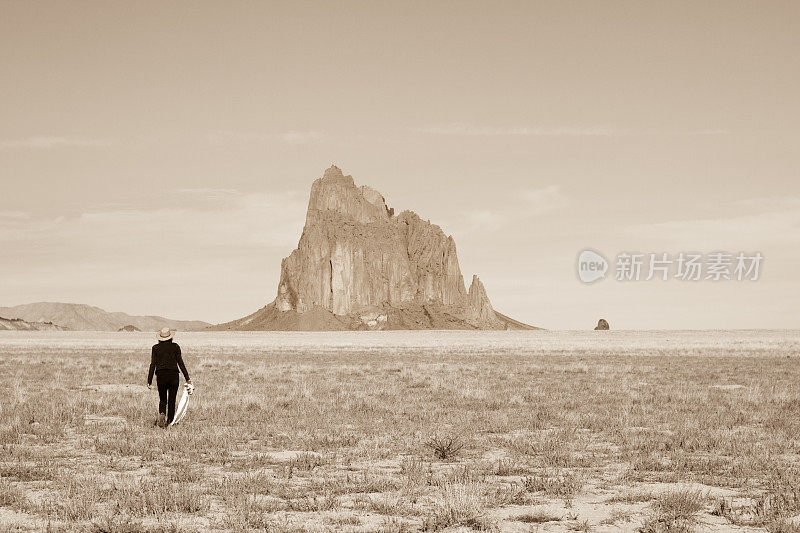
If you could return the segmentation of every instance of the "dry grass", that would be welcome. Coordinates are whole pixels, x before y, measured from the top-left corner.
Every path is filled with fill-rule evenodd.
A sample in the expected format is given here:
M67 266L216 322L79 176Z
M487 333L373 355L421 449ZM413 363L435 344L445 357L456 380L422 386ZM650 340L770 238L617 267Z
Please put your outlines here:
M641 529L642 532L650 533L665 532L676 532L693 531L697 522L698 513L705 508L705 498L697 491L670 491L659 496L654 503L654 515L645 522Z
M534 343L502 348L422 346L359 348L273 348L245 339L240 350L199 347L183 346L197 389L185 424L165 431L153 426L157 395L144 387L149 350L120 345L67 347L42 341L5 348L0 336L0 528L66 531L412 531L463 528L491 530L545 526L550 530L584 530L613 525L623 530L684 531L717 523L721 531L747 527L770 531L795 531L792 518L800 513L800 400L794 343L699 346L689 343L619 350L549 343L546 350ZM724 488L728 497L711 495Z

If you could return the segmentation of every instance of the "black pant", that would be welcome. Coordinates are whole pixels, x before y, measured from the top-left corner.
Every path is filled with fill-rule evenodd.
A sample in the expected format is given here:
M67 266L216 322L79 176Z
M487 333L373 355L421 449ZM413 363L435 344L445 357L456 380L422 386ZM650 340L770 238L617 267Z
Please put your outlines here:
M179 374L177 370L173 371L162 371L157 373L157 385L160 398L159 409L159 413L166 413L167 417L167 424L171 423L174 417L176 404L176 398L179 387Z

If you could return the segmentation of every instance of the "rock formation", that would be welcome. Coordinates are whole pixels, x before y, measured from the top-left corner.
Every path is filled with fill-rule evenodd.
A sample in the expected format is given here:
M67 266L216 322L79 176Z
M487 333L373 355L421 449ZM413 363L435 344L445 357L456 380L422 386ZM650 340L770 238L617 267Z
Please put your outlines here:
M137 328L136 326L130 325L126 325L118 330L118 332L141 332L141 329Z
M44 322L40 321L36 322L28 322L18 318L10 319L0 317L0 330L34 331L66 331L68 328L57 325L50 322Z
M473 275L473 279L468 292L469 306L477 319L481 321L496 321L497 317L492 307L483 285L477 275Z
M305 225L296 250L282 261L277 296L274 302L250 316L221 326L216 329L491 329L522 328L530 326L508 319L494 311L482 283L475 275L468 292L465 287L457 256L455 242L438 227L407 210L396 216L381 194L366 186L356 186L351 176L345 176L338 167L332 166L312 185Z
M598 322L597 326L593 329L596 330L609 330L610 328L609 324L606 320L601 318Z

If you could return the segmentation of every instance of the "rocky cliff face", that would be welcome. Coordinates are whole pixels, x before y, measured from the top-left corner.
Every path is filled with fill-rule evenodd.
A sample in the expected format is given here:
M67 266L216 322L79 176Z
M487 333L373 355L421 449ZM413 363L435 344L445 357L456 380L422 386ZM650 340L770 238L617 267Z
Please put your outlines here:
M504 329L509 325L495 313L482 284L476 275L467 293L459 266L455 242L438 227L407 210L396 216L381 194L366 186L357 186L351 176L345 176L338 167L333 166L312 184L305 226L296 250L282 261L277 296L273 304L244 319L221 325L221 329L421 329L427 328Z

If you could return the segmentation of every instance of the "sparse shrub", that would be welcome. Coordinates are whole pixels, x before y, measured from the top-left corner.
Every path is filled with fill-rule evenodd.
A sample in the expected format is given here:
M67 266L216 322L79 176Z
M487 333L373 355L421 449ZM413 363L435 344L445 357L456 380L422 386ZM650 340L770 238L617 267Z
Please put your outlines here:
M494 489L491 494L494 505L525 505L530 503L531 499L523 484L517 483L513 483L505 484L505 483Z
M786 522L786 519L797 515L800 510L800 471L793 468L776 468L769 475L766 485L766 492L755 498L752 505L735 508L725 499L721 499L716 504L712 514L724 517L732 523L737 525L766 527L769 531L793 531L791 527L797 527L791 522Z
M450 436L434 436L428 441L427 446L432 449L432 450L436 458L443 460L451 460L465 447L466 442L458 436Z
M612 510L610 516L600 521L598 525L613 525L619 522L625 522L627 523L631 521L632 514L630 513L618 510Z
M767 489L765 494L758 502L764 510L764 514L770 519L794 516L800 512L800 469L792 468L783 469L779 468L773 471L769 477L767 483Z
M693 531L697 520L696 514L705 507L705 499L699 491L671 491L658 496L654 504L654 515L646 520L639 530L642 533L676 533Z
M325 517L325 522L333 525L344 526L360 526L362 522L360 518L356 515L352 514L347 514L343 516L329 516Z
M95 449L97 453L106 455L125 456L133 456L144 455L142 451L148 448L133 435L126 433L120 437L102 438L95 436L94 441Z
M582 521L577 521L569 525L569 530L574 531L579 531L586 532L591 531L591 525L587 519Z
M212 481L211 484L216 493L221 494L226 497L230 494L272 494L276 487L275 479L267 473L262 471L257 471L236 475L228 475Z
M55 518L68 521L81 521L90 519L94 515L93 508L93 503L90 498L78 496L72 498L54 499L43 501L39 506L39 512L51 518Z
M0 507L7 507L12 509L23 510L29 506L29 501L24 490L14 485L5 479L0 477Z
M637 490L633 491L629 490L616 495L606 500L610 503L632 503L647 502L652 500L656 497L651 491L645 490Z
M336 498L331 495L327 495L323 496L308 496L301 498L294 499L286 501L286 506L288 510L299 512L318 512L329 511L338 508L338 502Z
M374 513L384 515L402 514L402 510L406 510L406 503L398 497L385 494L378 496L359 495L355 502L356 507Z
M766 525L767 533L800 533L800 524L791 521L785 520L776 520Z
M175 462L175 463L166 465L169 472L168 476L170 481L176 483L196 483L202 481L204 477L199 469L194 465L186 461Z
M275 512L287 508L282 501L260 498L245 494L234 494L225 498L225 506L229 513L224 525L225 529L239 530L262 529L272 531L273 522L272 517Z
M440 485L445 484L461 484L477 482L484 482L486 479L486 472L472 464L462 464L446 470L445 469L444 473L434 478L436 483Z
M528 492L543 492L547 495L570 499L581 490L584 484L584 478L579 474L566 471L551 473L541 473L526 477L524 481L524 486Z
M35 464L19 461L12 463L0 464L0 478L13 478L18 481L24 482L39 481L46 481L55 479L58 474L58 468L54 466L53 462L48 460Z
M667 458L653 454L648 454L637 457L633 464L633 469L638 472L655 472L670 471L673 467L668 458Z
M397 517L391 516L389 517L385 517L376 533L408 533L414 530L409 523Z
M303 471L310 471L325 464L324 458L319 454L308 452L298 453L296 457L289 462L289 466L292 470Z
M204 495L199 487L185 483L172 483L163 479L155 482L151 481L143 481L115 486L112 496L118 510L133 516L162 515L169 512L187 513L191 514L207 510L211 506L208 497Z
M488 503L483 486L476 483L469 484L448 484L442 487L441 500L437 501L434 510L423 522L423 529L429 531L436 531L450 527L459 525L482 531L492 531L496 529L496 525L486 517Z
M407 486L411 487L431 484L433 474L430 463L426 465L421 459L415 457L404 457L401 462L400 469L405 478Z
M538 458L544 466L555 467L567 467L578 466L579 458L573 456L572 451L576 444L581 442L578 434L574 428L569 427L560 429L542 432L532 435L526 435L517 437L511 441L511 448L524 455Z
M512 459L499 459L493 473L498 476L507 476L518 475L526 472L528 470L522 465L521 465Z
M91 527L92 533L139 533L146 530L141 521L124 514L109 514L101 517L92 522Z

